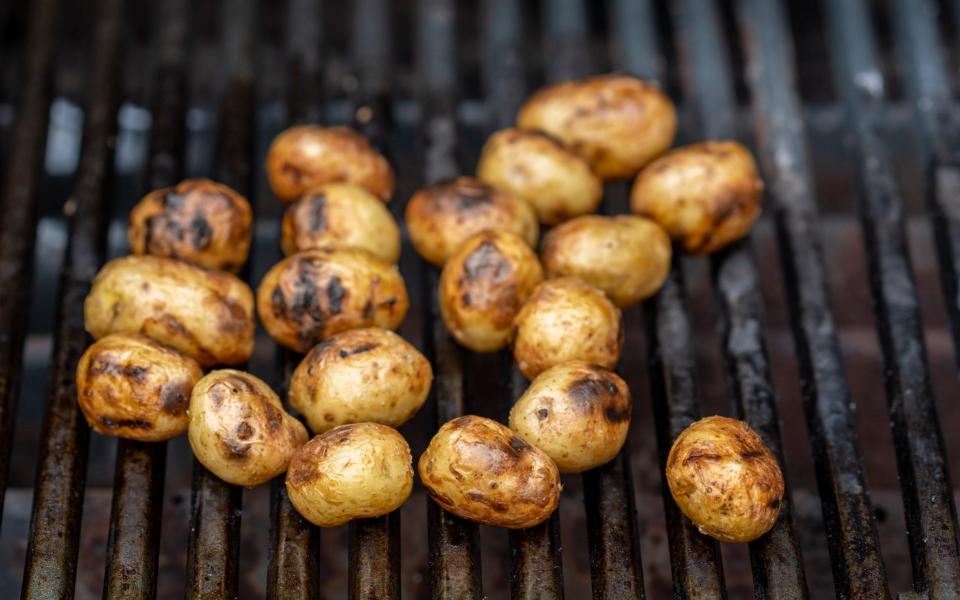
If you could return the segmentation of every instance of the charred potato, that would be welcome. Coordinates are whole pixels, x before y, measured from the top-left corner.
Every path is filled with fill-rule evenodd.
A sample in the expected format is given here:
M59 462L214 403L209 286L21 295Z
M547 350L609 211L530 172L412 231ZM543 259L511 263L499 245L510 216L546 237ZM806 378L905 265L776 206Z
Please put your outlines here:
M252 487L266 482L285 471L295 451L306 443L308 436L305 428L298 420L284 411L278 397L266 383L248 373L228 369L210 372L195 385L190 400L188 437L192 450L200 463L219 478L231 484Z
M315 437L295 453L286 476L286 486L290 501L301 515L313 524L323 527L333 527L358 518L372 518L388 514L401 507L411 493L413 482L412 456L407 442L399 432L384 425L372 423L358 423L339 426Z
M201 366L234 365L247 361L252 356L254 341L253 296L249 287L234 275L193 265L174 259L149 256L127 256L110 261L98 273L84 304L85 329L95 338L99 339L111 333L141 333L193 357Z
M470 177L459 177L455 179L434 184L418 190L410 199L405 210L405 220L412 244L423 258L437 266L442 266L459 245L472 236L486 230L504 231L519 235L530 247L535 247L539 236L539 226L533 208L524 200L517 196L497 189Z
M429 494L442 508L459 516L484 524L514 529L532 527L546 520L557 507L562 487L557 467L548 456L497 422L479 416L464 416L452 420L443 425L430 442L418 463L419 476Z
M345 330L373 326L396 330L408 310L408 297L403 279L395 267L360 249L344 248L329 250L307 250L288 257L273 267L264 277L257 291L257 309L262 323L272 338L282 345L299 352L305 352L323 339Z
M84 353L77 364L76 373L77 401L90 427L99 433L140 441L161 441L173 438L185 432L188 424L187 408L192 387L203 376L199 365L192 359L143 335L113 334L96 341Z
M676 149L652 163L639 174L632 189L631 206L633 211L657 221L687 252L702 255L712 253L746 236L761 213L763 183L759 177L756 164L750 151L738 143L726 141L701 143Z
M477 177L487 183L526 200L532 205L540 221L546 224L556 224L576 216L594 212L599 204L602 196L602 184L584 160L553 139L540 132L506 129L494 134L484 145L477 167Z
M667 458L666 477L672 496L683 513L705 534L725 542L748 542L756 539L771 529L778 518L784 493L784 480L777 460L756 433L745 422L713 415L693 423L678 436Z
M654 222L637 216L623 215L612 217L588 215L571 220L551 230L544 238L541 248L541 259L548 277L574 276L603 291L622 309L656 293L661 286L670 268L672 250L669 238L664 230Z
M441 314L449 332L463 346L478 352L490 352L504 347L510 339L513 319L542 277L542 269L536 256L521 238L511 233L487 231L470 238L462 244L446 263L441 274L439 289Z

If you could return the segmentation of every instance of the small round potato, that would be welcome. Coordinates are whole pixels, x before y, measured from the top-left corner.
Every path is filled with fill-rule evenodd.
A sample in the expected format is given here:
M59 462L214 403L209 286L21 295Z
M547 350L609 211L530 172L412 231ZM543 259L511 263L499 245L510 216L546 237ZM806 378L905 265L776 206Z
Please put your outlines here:
M306 418L311 430L319 434L342 424L364 422L375 422L397 428L410 419L425 402L432 382L432 369L428 360L412 345L392 331L376 328L366 328L346 331L326 339L311 350L296 369L290 382L289 403Z
M400 231L390 212L378 198L363 188L348 184L328 184L310 192L287 208L282 224L281 243L284 254L289 256L305 249L354 247L363 249L392 265L398 262L401 250Z
M532 527L546 520L557 508L562 487L557 467L548 456L496 421L476 416L462 416L446 423L438 431L419 460L418 469L421 480L430 495L442 508L459 516L484 524L514 529Z
M395 182L393 170L387 160L361 135L352 129L344 126L326 127L314 125L300 125L285 130L274 139L269 149L266 161L266 172L271 187L277 199L289 204L315 188L328 183L350 183L366 189L385 202L389 202L393 193Z
M543 276L542 268L535 254L523 240L512 233L486 231L466 240L449 259L442 270L439 288L441 314L449 332L460 344L476 352L491 352L503 348L509 342L514 318Z
M188 423L187 408L192 388L203 375L199 365L192 359L143 335L113 334L102 338L91 345L80 358L76 370L77 401L90 427L99 433L140 441L160 441L170 439L186 432Z
M655 86L629 76L608 75L560 83L542 89L529 98L519 112L517 126L523 129L540 130L552 135L588 161L597 175L604 179L621 179L631 177L647 163L667 150L672 144L677 128L676 110L670 99Z
M622 309L657 293L669 271L672 254L670 239L664 230L653 221L632 215L621 215L613 217L587 215L567 222L553 229L544 237L541 249L541 259L548 277L574 276L603 291Z
M632 405L630 392L625 382L616 374L598 366L579 361L558 364L540 374L511 409L509 420L510 429L548 455L562 472L577 473L603 465L613 459L625 443L629 431Z
M599 290L577 278L563 277L544 281L539 285L514 319L513 354L519 369L528 379L532 379L550 367L570 360L580 360L612 369L618 362L623 342L623 331L621 323L621 311Z
M234 275L189 264L175 259L150 256L128 256L112 260L99 271L84 304L85 329L95 338L99 339L111 333L141 333L193 357L203 367L240 364L248 360L253 353L254 337L253 295L248 285Z
M441 268L451 254L467 239L485 230L505 231L521 236L528 245L535 248L539 235L539 226L533 209L526 201L515 195L499 190L471 177L459 177L428 186L417 191L410 199L405 210L405 220L413 246L422 257Z
M286 486L291 503L304 518L317 526L331 527L343 524L353 519L377 517L388 514L401 507L411 494L413 483L412 455L406 440L394 429L377 423L359 423L342 425L315 437L295 453L286 476Z
M179 259L206 267L235 272L246 262L251 241L252 223L252 209L244 197L227 186L205 179L188 179L173 187L158 189L144 196L131 212L127 234L131 252L136 255L146 254Z
M257 308L262 324L276 342L293 350L303 353L325 338L349 329L375 326L395 330L404 319L408 308L408 296L404 282L396 267L381 260L364 250L353 248L327 250L317 249L306 250L286 258L268 271L257 290Z
M703 533L723 542L748 542L756 539L771 529L779 516L784 490L784 481L778 462L757 434L743 421L713 415L693 423L677 437L668 456L666 467L666 477L671 494L681 510Z
M703 255L712 253L746 236L761 213L763 183L759 177L756 164L750 151L739 143L724 141L702 143L675 149L652 163L639 174L632 188L631 203L633 211L657 221L688 253Z
M506 129L493 134L484 146L477 167L477 176L483 181L526 200L532 205L540 221L546 224L556 224L576 216L594 212L599 204L602 196L602 184L584 160L550 137L540 132L515 129Z
M192 450L200 463L219 478L231 484L252 487L266 482L285 471L293 455L308 439L307 431L299 420L285 412L278 397L266 383L250 374L240 371L228 369L210 372L195 385L190 400L188 437Z

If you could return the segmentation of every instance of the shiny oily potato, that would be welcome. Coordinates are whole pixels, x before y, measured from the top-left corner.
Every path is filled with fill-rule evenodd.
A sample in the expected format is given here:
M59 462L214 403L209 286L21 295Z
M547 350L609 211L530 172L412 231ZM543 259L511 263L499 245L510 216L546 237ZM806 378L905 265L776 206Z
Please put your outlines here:
M410 495L413 483L412 455L407 442L399 432L384 425L372 423L344 424L315 437L297 451L292 460L286 476L286 486L290 502L304 518L320 527L333 527L358 518L372 518L388 514L401 507Z
M200 463L219 478L231 484L252 487L266 482L284 472L297 449L307 442L308 433L299 420L285 412L278 397L266 383L250 374L236 370L227 369L210 372L195 385L190 400L188 437L192 450Z
M189 179L173 187L158 189L144 196L131 212L127 234L131 252L136 255L150 255L175 258L207 267L235 272L246 262L251 241L252 227L252 211L247 199L227 186L205 179Z
M393 193L395 182L394 173L388 161L360 134L351 128L342 126L328 127L313 125L302 125L289 128L278 135L273 141L268 151L266 162L266 170L269 183L276 197L283 202L289 204L315 188L330 183L349 183L366 189L385 202L389 202Z
M626 383L616 374L601 367L580 361L574 361L557 365L541 373L531 384L510 411L509 426L518 435L548 455L562 472L577 473L603 465L613 459L625 443L630 425L632 399Z
M459 177L422 188L411 197L405 209L405 220L412 244L422 257L436 266L442 266L459 245L472 236L486 230L504 231L519 235L530 247L535 247L539 236L539 226L533 208L523 199L513 194L502 191L471 177Z
M705 534L723 542L748 542L756 539L771 529L778 518L784 493L784 480L777 460L756 433L743 421L713 415L693 423L677 437L668 456L666 468L666 477L672 496L683 513Z
M161 441L173 438L185 432L188 424L187 408L192 388L203 375L197 362L175 350L142 335L114 334L102 338L91 345L80 358L75 373L78 404L91 428L99 433L140 441Z
M343 423L374 422L397 428L410 419L425 402L432 382L432 369L429 362L416 348L394 332L376 327L345 331L326 339L311 350L296 369L290 382L289 403L306 418L311 430L319 434Z
M632 188L631 205L633 211L657 221L687 252L702 255L712 253L746 236L761 213L763 184L757 172L757 166L750 151L739 143L724 141L702 143L675 149L652 163L639 174Z
M546 224L556 224L576 216L594 212L599 204L602 196L602 184L584 160L555 140L541 132L516 129L506 129L493 134L484 146L477 167L477 177L487 183L526 200L532 205L540 221Z
M511 233L486 231L466 240L449 259L442 270L439 288L441 314L449 332L463 346L478 352L490 352L505 347L511 336L513 319L543 276L541 265L534 253L521 238Z
M128 256L112 260L99 271L84 304L85 329L97 340L111 333L141 333L193 357L203 367L240 364L248 360L253 353L254 337L253 295L248 285L234 275L189 264L175 259L150 256Z
M629 76L609 75L551 85L538 91L522 105L516 124L522 129L540 130L556 138L588 161L596 174L604 179L622 179L631 177L646 164L670 148L675 136L677 126L676 111L672 102L658 87Z
M381 260L364 250L353 248L328 250L312 249L292 255L271 268L261 282L257 292L257 308L262 324L273 339L282 345L299 352L306 352L317 343L328 337L346 330L374 326L394 330L401 324L408 308L408 296L404 282L396 267Z
M641 217L626 215L611 217L588 215L571 220L553 229L544 237L541 248L541 259L548 277L574 276L603 291L621 308L629 306L654 294L659 290L670 269L672 250L669 237L663 229L653 221Z
M438 431L419 460L418 469L420 478L431 497L444 509L461 517L484 524L514 529L532 527L546 520L557 508L562 487L557 467L548 456L496 421L476 416L462 416L446 423Z

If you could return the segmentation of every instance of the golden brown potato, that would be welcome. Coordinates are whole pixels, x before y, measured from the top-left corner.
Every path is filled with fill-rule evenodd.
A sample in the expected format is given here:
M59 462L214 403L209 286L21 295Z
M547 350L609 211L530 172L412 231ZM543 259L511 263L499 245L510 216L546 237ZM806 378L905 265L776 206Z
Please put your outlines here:
M501 191L470 177L459 177L455 179L441 182L420 189L410 199L405 210L405 219L412 244L423 258L437 266L442 266L453 252L467 239L485 230L505 231L518 235L531 247L535 247L539 236L539 227L535 212L526 201L512 194Z
M772 528L778 518L784 492L784 482L778 462L757 434L743 421L713 415L691 424L675 440L667 459L666 477L672 496L683 513L705 534L725 542L748 542L756 539Z
M603 291L622 309L657 293L669 271L672 251L669 238L664 230L653 221L632 215L622 215L611 217L588 215L571 220L553 229L544 237L541 249L541 260L548 277L574 276Z
M594 212L599 204L602 196L602 184L584 160L550 137L540 132L515 129L506 129L493 134L484 146L477 167L477 177L483 181L526 200L532 205L540 221L546 224L556 224L576 216Z
M552 135L588 161L597 175L604 179L621 179L631 177L647 163L667 150L672 144L676 131L676 110L670 99L655 86L629 76L607 75L582 80L559 83L542 89L529 98L519 112L517 126L523 129L540 130Z
M361 135L352 129L344 126L326 127L314 125L302 125L289 128L276 137L269 148L266 163L267 177L275 196L284 203L290 203L317 187L329 183L350 183L366 189L385 202L389 202L394 190L394 173L388 161Z
M84 303L85 329L96 339L112 333L141 333L193 357L204 367L239 364L248 360L253 353L254 337L253 295L248 285L234 275L193 265L174 259L149 256L127 256L110 261L100 270Z
M685 251L701 255L713 253L723 247L746 236L761 213L763 183L759 177L754 159L748 149L735 142L706 142L676 149L655 161L642 171L633 185L631 197L632 210L656 221L667 230L671 237L681 243Z
M613 459L625 443L630 425L632 399L627 385L618 375L601 367L580 361L559 364L541 373L531 384L510 411L509 426L518 435L548 455L562 472L577 473L603 465Z
M408 296L403 279L396 268L361 249L344 248L329 250L307 250L286 258L267 272L257 291L257 310L263 325L272 338L280 344L299 352L305 352L323 339L345 330L373 326L394 330L402 323L408 308Z
M484 524L514 529L532 527L546 520L557 507L562 487L557 467L548 456L497 422L479 416L464 416L452 420L443 425L430 442L418 463L419 476L429 494L442 508L459 516Z
M251 241L252 223L252 209L244 197L227 186L205 179L188 179L173 187L158 189L144 196L131 212L127 235L132 255L148 255L176 258L206 267L235 272L246 262Z
M333 527L357 518L370 518L385 515L401 507L410 495L413 483L412 458L410 448L401 434L390 427L373 423L358 423L339 426L313 438L294 455L286 476L286 486L290 501L302 516L312 523L322 527Z
M305 249L354 247L363 249L392 265L398 262L401 250L400 231L391 214L380 200L365 189L349 184L328 184L310 192L287 208L282 224L281 243L284 254L290 255Z
M293 374L289 391L289 403L306 418L311 430L320 434L343 423L374 422L397 428L410 419L422 406L429 392L432 380L432 369L429 362L414 346L392 331L376 328L366 328L346 331L326 339L308 353Z
M439 297L442 317L451 335L462 345L477 352L488 352L500 349L508 343L511 333L513 319L543 276L542 269L536 256L521 238L511 233L487 231L470 238L459 247L446 263L440 276Z
M308 434L301 422L284 411L277 395L265 382L245 372L229 369L213 371L197 382L190 397L188 439L197 460L212 473L228 483L250 487L264 483L284 472L297 449L307 442Z
M186 411L193 386L203 375L196 361L145 336L124 334L113 334L96 341L84 352L76 367L77 401L90 427L99 433L140 441L163 441L177 436L187 431L188 417Z

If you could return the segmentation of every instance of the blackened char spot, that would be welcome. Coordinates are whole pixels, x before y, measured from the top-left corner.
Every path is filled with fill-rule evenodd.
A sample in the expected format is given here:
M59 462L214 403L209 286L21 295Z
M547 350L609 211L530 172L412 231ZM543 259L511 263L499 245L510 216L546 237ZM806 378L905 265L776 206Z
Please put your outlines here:
M328 311L332 315L336 315L340 313L342 309L342 302L346 294L346 292L341 283L341 280L336 275L330 278L326 291L329 303Z
M568 393L571 399L583 408L588 408L594 406L602 396L607 395L607 390L601 380L589 377L584 377L573 382L568 389Z
M354 355L363 353L368 352L378 347L378 344L374 343L367 343L359 346L353 349L349 353L350 355Z
M547 408L542 408L538 410L538 416L540 419L544 419L548 416L549 412Z
M247 440L253 435L254 431L247 421L243 421L236 427L236 434L239 440Z
M521 438L517 436L512 436L509 441L509 446L519 453L526 451L530 449L530 445L526 441Z
M761 457L765 454L759 450L748 450L750 451L741 452L739 457L743 460L752 460Z
M202 250L208 247L211 241L213 232L208 222L202 213L197 213L191 221L189 225L189 229L192 236L192 244L196 250Z
M307 200L308 204L307 210L309 219L308 224L309 232L314 235L318 234L326 228L325 211L325 206L326 198L324 193L315 193Z
M468 211L490 203L493 192L492 188L478 181L465 178L458 178L447 185L444 191L449 193L451 198L455 203L459 210Z
M133 419L113 419L102 415L99 420L104 427L108 429L127 428L148 430L152 428L152 423L143 420Z
M489 279L495 282L500 282L508 275L509 267L505 258L491 241L485 241L471 253L464 262L464 271L466 278L472 280Z
M371 300L368 299L364 306L362 311L362 315L364 319L371 319L373 315L374 308Z
M611 423L619 423L627 419L629 415L628 411L608 404L604 411L604 414L607 420Z
M508 511L509 507L504 503L492 500L480 493L470 491L465 494L468 500L488 506L498 513L503 513Z
M224 376L221 380L222 383L230 387L233 393L239 393L242 391L248 393L256 393L256 388L252 382L248 379L246 374L239 373Z
M780 507L780 500L779 498L775 498L769 502L769 507L772 509L776 509Z
M688 454L688 455L683 461L684 467L695 462L711 462L720 460L721 456L718 454L706 452L695 451Z
M227 458L234 460L242 460L246 459L249 451L249 445L241 443L235 440L221 438L220 441L223 451Z
M281 287L275 286L271 294L271 301L273 308L274 317L282 317L286 312L286 303Z
M176 416L184 413L187 403L187 394L190 387L183 383L174 383L163 387L160 394L161 402L161 410L169 415Z
M266 418L268 431L275 434L280 428L282 417L280 410L272 404L267 401L264 405L264 410Z

